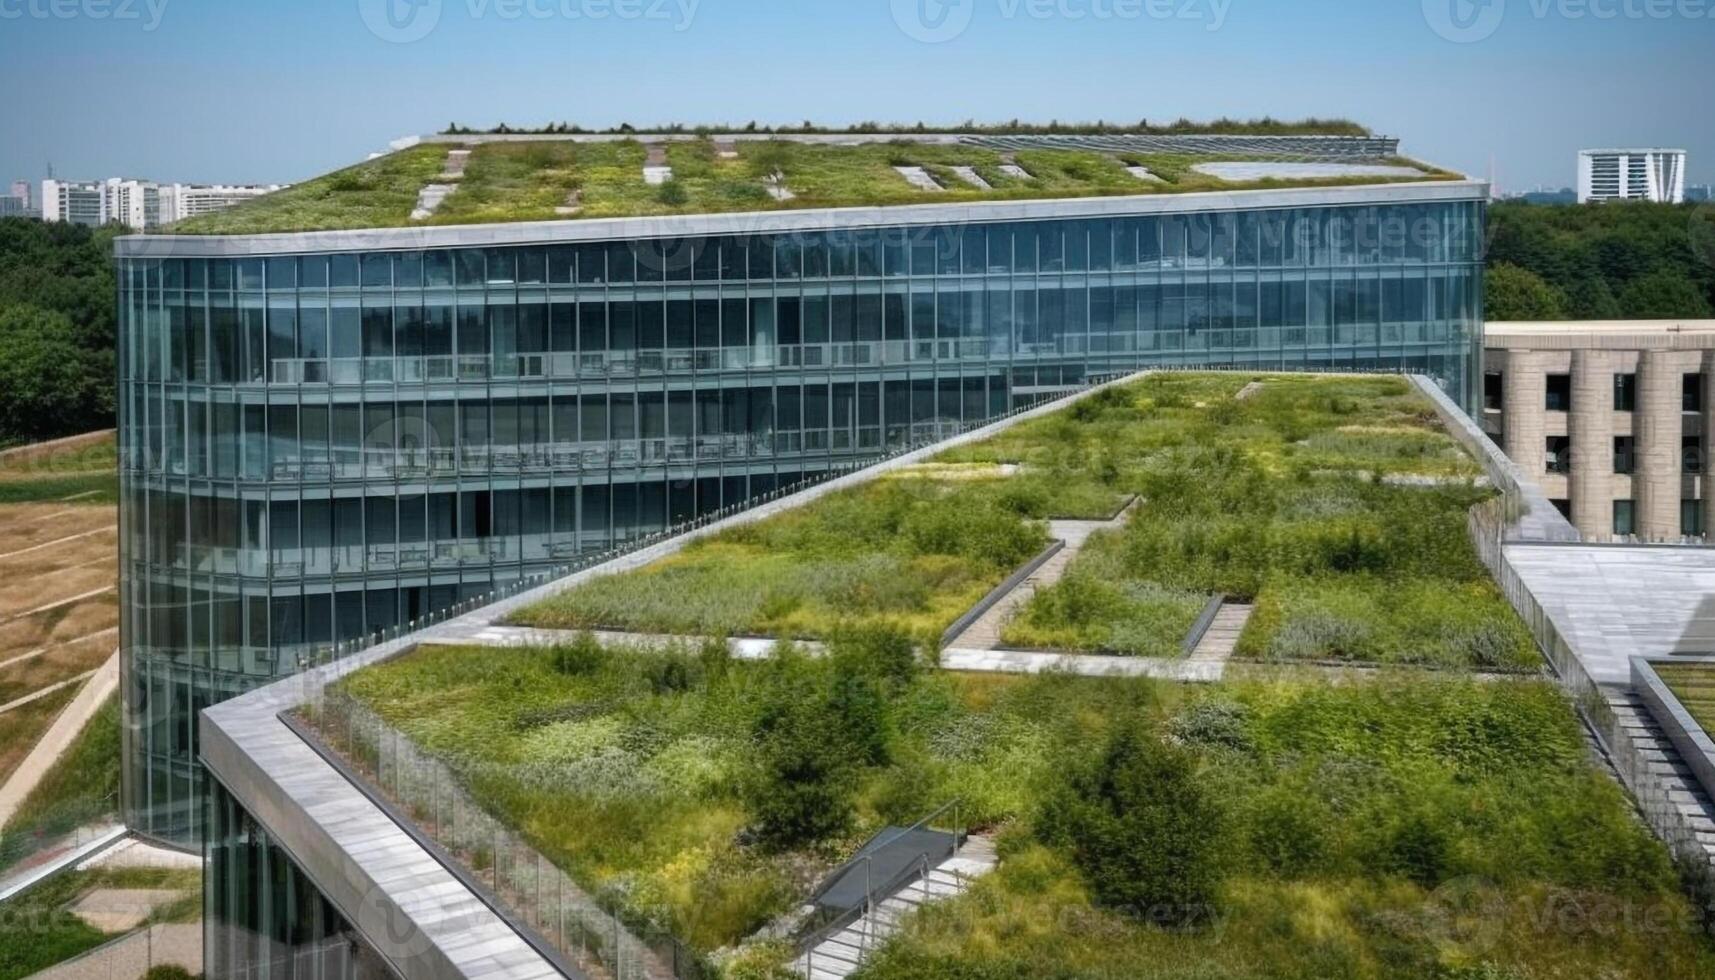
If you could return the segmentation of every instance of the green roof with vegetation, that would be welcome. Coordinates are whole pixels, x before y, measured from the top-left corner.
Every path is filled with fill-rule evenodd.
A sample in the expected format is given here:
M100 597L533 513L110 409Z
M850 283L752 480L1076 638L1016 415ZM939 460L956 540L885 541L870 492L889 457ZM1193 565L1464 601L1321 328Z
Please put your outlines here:
M1715 663L1692 663L1670 664L1657 662L1651 665L1658 675L1696 723L1707 733L1715 733Z
M952 124L863 122L847 126L821 126L807 120L796 125L769 125L753 121L741 126L722 124L677 124L637 127L627 124L601 129L587 129L575 123L563 122L517 128L503 123L480 129L453 122L442 135L496 135L519 134L569 135L586 134L618 135L743 134L804 135L862 135L923 133L983 135L1209 135L1369 137L1373 133L1366 127L1351 120L1335 118L1323 119L1279 120L1269 117L1241 121L1224 117L1207 123L1181 118L1169 123L1152 123L1146 119L1135 123L1058 121L1033 123L1017 119L996 123L981 123L971 119Z
M1009 646L1173 658L1209 595L1217 593L1258 604L1237 650L1241 658L1277 661L1354 661L1531 670L1538 664L1531 641L1481 566L1465 533L1467 510L1493 493L1478 483L1479 467L1443 430L1429 403L1398 377L1158 374L914 467L766 520L692 543L678 554L631 573L599 578L516 614L519 625L677 634L826 637L851 624L904 628L928 644L1000 581L1046 545L1046 518L1105 518L1132 494L1142 499L1122 529L1094 533L1060 582L1040 590L1006 629Z
M354 704L448 767L458 787L636 929L681 940L719 976L784 979L795 952L787 923L819 882L876 832L959 803L943 820L996 839L1001 864L963 895L920 909L857 974L864 980L1057 977L1420 978L1471 980L1709 975L1715 956L1666 848L1649 835L1620 786L1593 759L1567 696L1543 676L1527 634L1472 555L1464 514L1493 496L1425 400L1399 378L1158 374L764 521L717 535L640 571L596 580L525 613L531 624L713 634L750 631L820 638L817 648L786 640L767 659L735 659L720 639L622 643L582 633L543 647L424 647L345 677L305 717L367 773L372 742L351 736ZM1222 682L1196 685L1140 678L966 673L942 669L934 651L945 624L1045 543L1044 517L1105 517L1134 493L1140 500L1125 529L1099 533L1060 582L1025 609L1034 642L1166 657L1210 590L1255 599L1258 607ZM490 864L488 832L436 817L421 824L479 875ZM1568 911L1613 910L1601 928L1565 928ZM1381 662L1382 669L1328 672L1328 659Z
M346 678L335 696L355 698L451 769L466 792L629 922L665 931L716 962L726 977L785 977L790 945L758 937L875 830L907 824L957 798L957 824L998 837L1001 865L966 896L923 911L863 972L864 978L1197 977L1643 978L1709 975L1715 961L1667 852L1637 820L1623 791L1593 763L1572 706L1550 681L1484 681L1406 669L1337 680L1312 672L1189 686L1141 679L953 674L915 659L908 636L873 629L844 633L821 658L788 649L766 662L729 660L723 646L657 651L605 648L589 637L557 648L425 648ZM437 818L432 832L481 874L487 845ZM1557 910L1625 909L1598 929L1567 929Z
M1056 148L1001 149L978 144L896 140L834 144L781 139L742 139L727 146L705 136L647 143L636 139L485 141L476 136L462 177L438 180L456 142L427 142L215 212L175 223L168 233L229 235L388 227L587 219L820 208L1165 194L1297 186L1331 186L1458 178L1454 174L1398 158L1363 161L1410 167L1416 174L1228 181L1190 169L1201 162L1268 162L1277 159L1239 152L1207 156L1182 153ZM457 187L428 218L412 219L420 189L436 182ZM642 173L653 145L674 174L665 183L649 184ZM941 186L940 191L916 188L895 166L923 167ZM953 173L952 167L970 167L990 186L982 189ZM1129 173L1127 166L1144 166L1159 179L1147 180ZM1002 165L1020 166L1030 177L1009 176ZM772 195L770 187L784 188L790 197Z

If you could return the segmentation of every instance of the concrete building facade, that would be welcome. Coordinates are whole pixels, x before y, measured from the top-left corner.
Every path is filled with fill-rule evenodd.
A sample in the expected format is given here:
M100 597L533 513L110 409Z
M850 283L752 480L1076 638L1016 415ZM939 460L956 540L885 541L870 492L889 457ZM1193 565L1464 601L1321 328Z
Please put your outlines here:
M117 222L137 231L153 230L180 220L220 210L279 189L285 185L226 185L162 184L152 181L114 177L99 181L63 181L49 178L42 183L42 217L48 221L77 223L94 226ZM25 183L26 205L28 187Z
M173 222L224 209L253 198L282 189L285 185L201 185L177 183L160 187L163 222Z
M1702 537L1715 522L1715 496L1705 487L1710 434L1715 431L1715 321L1613 321L1487 324L1485 335L1483 427L1524 471L1532 476L1587 540L1677 541Z
M1687 153L1681 149L1642 148L1585 149L1579 152L1577 199L1580 204L1616 200L1642 200L1661 203L1682 203L1685 198L1685 169Z
M41 204L42 218L50 222L67 222L98 227L105 220L104 187L101 183L84 181L66 181L50 178L42 182Z

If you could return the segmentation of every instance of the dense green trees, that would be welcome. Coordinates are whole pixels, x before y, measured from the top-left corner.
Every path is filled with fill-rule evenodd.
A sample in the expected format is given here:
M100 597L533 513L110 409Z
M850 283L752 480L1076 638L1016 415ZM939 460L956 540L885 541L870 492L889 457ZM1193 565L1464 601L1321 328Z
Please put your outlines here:
M111 425L114 411L114 356L116 325L116 290L111 261L112 240L119 231L7 217L0 220L0 445L77 433Z
M1046 804L1038 829L1043 839L1066 848L1084 875L1098 903L1130 917L1156 925L1173 926L1201 923L1213 918L1220 870L1217 858L1220 833L1220 812L1206 797L1197 776L1194 756L1167 743L1135 721L1119 729L1094 765L1072 773L1063 790Z
M1578 206L1545 206L1501 202L1489 210L1487 314L1489 320L1517 320L1710 317L1715 298L1715 249L1708 247L1709 221L1706 212L1695 207L1638 203Z
M110 423L113 410L113 351L92 351L77 344L77 327L64 315L31 306L0 307L0 442L30 441L100 428Z
M1512 264L1502 263L1488 269L1486 283L1486 315L1490 321L1537 321L1566 319L1566 297L1535 273Z

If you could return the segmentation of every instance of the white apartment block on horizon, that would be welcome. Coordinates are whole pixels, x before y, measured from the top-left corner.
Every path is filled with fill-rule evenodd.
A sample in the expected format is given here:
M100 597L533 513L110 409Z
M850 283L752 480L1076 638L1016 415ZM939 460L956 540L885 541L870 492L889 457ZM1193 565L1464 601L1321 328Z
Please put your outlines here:
M1578 159L1577 199L1580 204L1618 200L1641 200L1660 203L1684 203L1686 151L1679 149L1646 148L1581 149Z
M152 229L194 216L220 210L238 203L280 189L283 185L218 185L166 184L114 177L100 182L49 180L42 181L41 207L43 221L64 221L95 226L117 222L139 231Z

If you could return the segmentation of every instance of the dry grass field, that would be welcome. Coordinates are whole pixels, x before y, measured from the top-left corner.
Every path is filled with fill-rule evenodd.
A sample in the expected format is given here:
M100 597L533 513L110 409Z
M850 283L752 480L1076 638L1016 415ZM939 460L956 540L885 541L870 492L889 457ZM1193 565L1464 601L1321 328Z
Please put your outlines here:
M9 455L0 460L0 782L9 775L77 690L72 684L20 705L18 701L91 672L108 659L117 646L116 511L113 499L114 448L111 436L52 451Z

